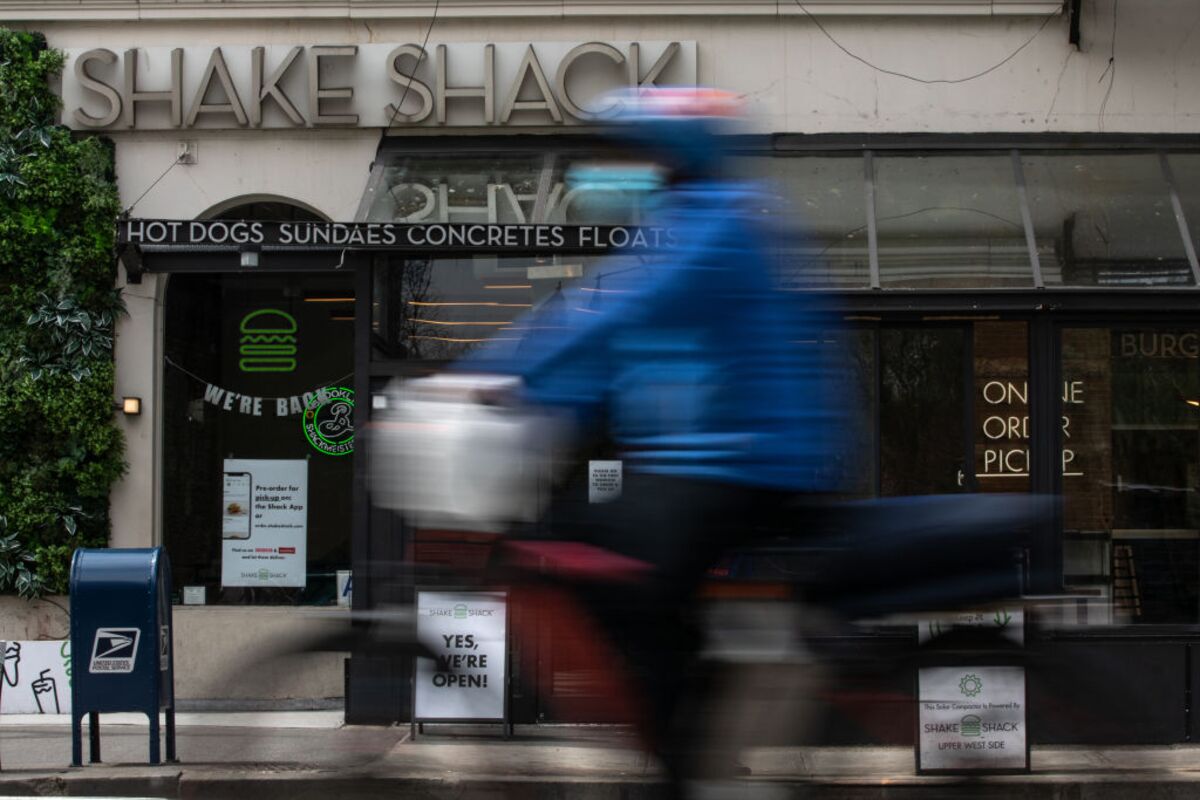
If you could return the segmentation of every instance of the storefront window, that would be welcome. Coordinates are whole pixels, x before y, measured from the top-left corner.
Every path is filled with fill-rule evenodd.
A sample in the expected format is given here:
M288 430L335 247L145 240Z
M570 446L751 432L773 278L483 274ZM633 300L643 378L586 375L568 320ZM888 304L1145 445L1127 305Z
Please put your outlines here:
M372 325L375 359L440 361L457 359L488 340L502 346L508 342L514 347L529 325L560 325L564 315L594 313L605 301L605 277L619 270L651 268L637 260L573 256L519 257L477 256L458 258L397 258L375 268ZM586 306L570 306L563 290L577 284L586 300Z
M876 156L874 160L876 218L881 284L886 287L1031 287L1033 280L1011 157L1007 155L939 156Z
M880 394L880 493L885 496L940 493L962 491L966 483L964 389L966 331L960 327L922 327L883 328L880 332L881 389ZM936 425L937 435L931 437L929 424Z
M1190 285L1194 283L1160 160L1157 154L1064 154L1025 155L1022 160L1042 271L1047 285L1086 286Z
M350 276L179 274L171 277L166 288L162 476L164 541L171 559L175 586L185 602L261 604L334 603L337 570L349 570L353 433L353 285Z
M1186 218L1193 244L1200 245L1200 154L1171 154L1168 158L1174 185Z
M1089 607L1089 622L1196 623L1200 598L1200 390L1200 330L1172 328L1098 327L1065 329L1062 334L1064 389L1063 460L1071 466L1064 470L1065 583L1097 598Z
M864 161L858 153L849 156L761 157L743 157L734 159L735 174L762 182L769 192L763 211L780 237L778 256L782 284L789 288L827 287L846 288L869 286L870 275Z
M1022 321L987 320L973 323L973 410L972 438L974 442L974 465L977 490L983 492L1028 492L1030 488L1030 437L1028 324Z
M363 221L421 223L492 223L631 224L640 221L639 197L618 189L602 188L584 178L573 180L572 167L604 160L598 155L550 152L542 153L517 153L443 156L396 155L373 173L357 218Z
M980 320L854 328L832 334L849 382L843 393L854 412L853 443L846 450L854 466L845 473L847 489L852 496L933 494L975 490L986 492L1029 492L1028 327L1024 321Z

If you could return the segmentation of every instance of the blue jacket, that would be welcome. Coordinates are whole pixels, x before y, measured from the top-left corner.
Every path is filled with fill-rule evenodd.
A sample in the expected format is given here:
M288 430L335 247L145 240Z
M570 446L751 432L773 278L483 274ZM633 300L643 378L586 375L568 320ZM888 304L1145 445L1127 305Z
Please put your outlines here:
M571 409L585 425L603 420L629 471L724 481L789 490L827 490L835 488L838 470L832 467L842 436L842 409L835 396L830 347L823 336L829 329L820 296L778 291L770 273L768 230L754 222L763 201L746 187L727 183L691 183L672 189L656 223L673 228L677 246L646 257L625 256L602 263L596 273L533 313L517 349L502 354L499 344L484 347L458 366L464 369L496 371L523 377L530 402Z

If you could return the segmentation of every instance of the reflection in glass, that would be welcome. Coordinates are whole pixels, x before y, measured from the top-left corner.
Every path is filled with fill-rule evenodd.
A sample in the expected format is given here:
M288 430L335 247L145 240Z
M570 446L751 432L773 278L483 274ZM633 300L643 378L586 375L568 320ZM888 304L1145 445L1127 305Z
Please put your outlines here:
M764 182L770 195L763 209L765 214L777 215L777 226L782 235L779 267L782 284L790 288L815 287L867 287L870 275L864 167L861 153L849 156L747 157L733 159L737 174Z
M591 155L552 153L440 156L391 156L384 166L374 172L359 213L360 220L374 222L425 223L478 223L511 224L544 223L579 224L632 224L639 221L639 199L635 193L623 193L586 186L573 186L567 177L572 165L596 161Z
M374 357L378 359L453 360L463 356L486 341L517 346L520 336L532 325L562 325L562 315L593 313L604 300L604 278L615 270L644 268L640 261L601 257L504 257L480 256L457 258L394 258L375 268L373 306ZM587 304L569 305L564 290L577 285ZM501 346L492 352L501 357L507 352Z
M886 328L880 331L880 430L881 492L883 496L926 494L962 491L965 487L965 400L963 392L966 338L964 329L956 327Z
M1188 226L1193 246L1200 246L1200 154L1188 153L1186 154L1172 154L1168 157L1174 186L1180 200Z
M881 284L886 287L1031 287L1033 280L1011 158L1007 155L941 156L876 156L874 162L877 231Z
M864 328L845 328L825 333L825 344L836 349L836 356L829 362L842 367L834 372L835 379L840 381L838 388L834 390L835 396L844 398L850 417L846 422L846 441L835 466L846 496L850 498L870 498L876 494L876 452L878 396L876 350L877 330Z
M1063 154L1023 155L1022 162L1044 279L1047 285L1135 286L1140 285L1191 285L1193 280L1159 158L1154 154Z
M1092 590L1109 602L1111 620L1142 623L1195 623L1200 593L1200 389L1200 332L1188 329L1077 328L1063 331L1063 369L1071 402L1064 402L1064 419L1069 418L1069 435L1064 437L1064 452L1072 452L1074 469L1064 477L1065 562L1066 584ZM1100 622L1110 617L1097 614Z

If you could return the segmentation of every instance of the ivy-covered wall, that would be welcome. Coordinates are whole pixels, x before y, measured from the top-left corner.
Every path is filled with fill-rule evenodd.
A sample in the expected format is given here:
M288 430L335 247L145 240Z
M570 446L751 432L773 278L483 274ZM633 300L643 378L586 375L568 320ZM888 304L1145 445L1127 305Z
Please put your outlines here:
M114 230L119 208L110 143L98 137L78 137L55 123L60 102L48 84L62 69L62 57L39 35L0 29L0 592L17 592L27 596L66 591L71 554L76 547L106 546L109 532L108 492L124 470L122 435L114 423L113 327L122 305L115 287Z

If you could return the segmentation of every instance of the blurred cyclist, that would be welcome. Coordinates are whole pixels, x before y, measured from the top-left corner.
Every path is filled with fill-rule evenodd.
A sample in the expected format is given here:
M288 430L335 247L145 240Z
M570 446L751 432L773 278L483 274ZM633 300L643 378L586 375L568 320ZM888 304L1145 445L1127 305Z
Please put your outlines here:
M601 504L588 504L586 476L554 501L544 527L553 537L577 539L650 567L642 580L599 582L575 587L637 678L651 741L676 779L692 771L677 714L687 672L701 643L691 620L691 600L707 568L731 545L747 542L757 522L795 492L821 492L836 488L829 468L839 443L841 415L821 344L824 319L819 298L778 292L767 258L772 238L763 220L764 198L753 189L723 176L722 131L741 111L737 97L714 89L661 89L632 91L609 131L620 157L608 164L582 168L575 174L596 191L609 187L642 192L653 210L644 223L670 228L674 246L644 257L601 264L599 276L568 292L527 331L516 348L486 347L457 366L461 371L497 373L520 379L520 402L566 410L583 439L606 441L607 456L624 462L620 498Z

